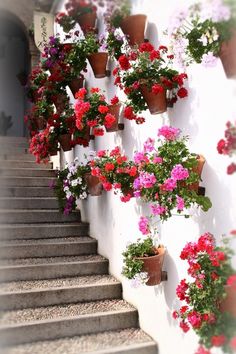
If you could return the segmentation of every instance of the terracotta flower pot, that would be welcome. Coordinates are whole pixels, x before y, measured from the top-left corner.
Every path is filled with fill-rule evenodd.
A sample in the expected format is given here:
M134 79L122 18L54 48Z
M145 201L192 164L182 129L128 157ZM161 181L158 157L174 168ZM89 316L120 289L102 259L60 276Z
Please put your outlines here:
M64 111L65 108L68 103L68 99L67 95L63 94L64 93L60 93L58 94L53 97L52 96L52 101L56 108L58 114Z
M109 110L109 113L113 115L116 119L116 120L112 125L111 127L105 127L106 131L109 132L114 132L120 130L124 130L124 125L125 124L119 123L119 117L121 105L120 103L114 105L110 105L108 106Z
M36 126L38 130L44 130L46 128L47 122L45 118L43 117L35 117L34 119Z
M96 22L97 16L97 14L94 10L93 12L87 13L79 16L77 20L81 28L84 33L90 32L95 29Z
M93 177L90 173L86 173L85 176L85 180L87 184L88 188L88 190L91 196L100 196L102 193L103 186L98 177L94 176Z
M220 50L219 56L222 62L223 67L226 75L229 78L236 77L236 29L233 29L231 38L227 41L222 43Z
M140 44L144 42L144 35L146 23L147 16L146 15L138 14L139 15L134 15L128 16L122 20L122 21L120 26L124 34L128 36L128 40L130 45Z
M235 287L231 286L225 286L225 290L227 294L226 298L221 302L220 307L221 312L229 312L235 319L236 317L236 291Z
M71 134L67 133L68 134L63 134L58 137L58 139L63 150L64 151L70 151L71 149Z
M157 94L155 94L151 91L149 91L148 87L145 85L141 85L140 88L140 90L148 106L149 110L151 114L159 114L165 112L166 112L167 108L166 91L164 89L164 91Z
M93 71L95 77L98 78L102 78L106 77L106 69L108 58L108 53L102 52L97 52L99 53L94 53L88 56L88 59Z
M57 149L54 149L50 150L49 154L51 155L49 156L56 156L58 151Z
M199 176L200 177L201 177L202 171L206 160L205 159L203 155L198 155L197 157L197 161L198 163L196 167L194 169L193 167L193 172L197 173ZM197 192L199 188L199 182L195 182L197 183L194 183L188 186L189 189L191 190L195 190Z
M68 85L74 97L75 97L75 95L78 91L79 89L83 87L84 79L83 77L77 77L79 78L74 78L73 81L72 79Z
M137 257L137 259L142 261L144 262L143 264L142 271L148 273L149 280L146 283L146 285L151 286L159 284L162 280L162 268L166 251L164 247L159 247L158 250L159 254L155 255L156 256L144 257Z

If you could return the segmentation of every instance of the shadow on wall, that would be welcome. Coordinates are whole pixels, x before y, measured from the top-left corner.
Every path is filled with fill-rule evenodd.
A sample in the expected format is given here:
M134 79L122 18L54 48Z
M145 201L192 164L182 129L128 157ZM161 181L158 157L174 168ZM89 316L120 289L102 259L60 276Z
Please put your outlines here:
M235 222L235 216L232 209L234 201L232 195L232 191L226 183L226 180L220 179L217 175L213 168L208 165L207 164L204 170L204 174L206 178L203 175L203 180L205 181L206 189L206 193L210 198L212 202L213 206L207 213L201 212L197 215L193 216L193 220L198 223L199 227L199 235L200 235L206 232L210 232L219 240L220 236L226 232L230 231L230 229ZM221 197L224 196L224 198Z

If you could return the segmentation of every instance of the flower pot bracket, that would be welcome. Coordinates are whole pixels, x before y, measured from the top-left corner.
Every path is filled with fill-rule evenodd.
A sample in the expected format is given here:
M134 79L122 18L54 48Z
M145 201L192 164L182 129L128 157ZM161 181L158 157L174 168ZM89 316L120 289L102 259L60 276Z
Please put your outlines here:
M168 279L168 273L166 271L162 271L161 274L161 281L167 281Z

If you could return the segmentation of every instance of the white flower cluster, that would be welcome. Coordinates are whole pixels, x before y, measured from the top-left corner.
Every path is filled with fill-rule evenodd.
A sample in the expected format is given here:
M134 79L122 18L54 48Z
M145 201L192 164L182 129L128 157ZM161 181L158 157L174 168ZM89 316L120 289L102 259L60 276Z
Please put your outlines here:
M141 285L145 285L148 280L149 279L148 274L147 272L139 272L141 273L137 273L134 277L130 282L131 282L131 287L136 288L140 287Z
M66 199L73 197L75 198L76 204L78 207L80 199L81 200L83 200L87 198L87 186L83 181L82 177L78 177L77 175L78 169L80 165L78 162L78 158L76 158L73 163L64 165L66 166L64 167L69 169L67 170L69 171L67 175L66 180L64 180L64 187L63 189L66 194ZM77 187L78 185L79 187L75 192L74 187ZM79 196L78 194L79 191Z

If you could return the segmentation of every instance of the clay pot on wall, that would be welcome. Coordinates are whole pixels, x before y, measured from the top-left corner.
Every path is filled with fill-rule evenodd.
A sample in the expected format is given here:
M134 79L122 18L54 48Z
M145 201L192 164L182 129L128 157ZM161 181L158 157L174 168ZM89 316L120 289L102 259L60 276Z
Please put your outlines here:
M231 38L227 41L223 42L221 46L219 56L222 62L223 67L226 75L229 79L230 78L236 77L236 29L233 29Z
M75 99L75 95L78 91L78 90L82 88L84 83L84 78L82 77L77 77L70 81L70 83L68 85Z
M203 155L198 155L197 157L197 161L198 163L196 167L194 169L193 167L193 172L197 173L201 179L201 177L202 171L206 160L205 159ZM196 191L197 192L199 188L199 182L195 182L197 183L194 183L188 186L189 189L192 190Z
M116 118L116 120L111 127L107 128L106 126L105 128L107 132L115 132L119 130L124 130L124 125L125 124L119 123L119 116L120 112L121 104L117 103L119 104L111 105L109 105L108 108L109 108L109 112Z
M36 126L38 130L44 130L46 128L47 122L45 118L43 117L35 117L34 119Z
M97 52L99 53L94 53L88 56L88 59L93 71L95 77L98 78L102 78L106 77L107 74L106 69L108 58L108 53L102 52Z
M221 302L220 307L221 312L229 312L235 319L236 317L236 290L234 286L225 286L225 290L227 294L226 298Z
M71 134L67 133L65 134L63 134L58 137L59 142L60 142L61 147L65 153L65 151L70 151L71 149Z
M67 95L63 94L64 93L60 93L58 94L52 98L52 101L56 108L58 114L59 114L64 111L65 108L68 103L68 99Z
M145 15L139 14L137 15L133 15L125 17L122 21L120 26L123 32L128 38L127 38L130 45L140 44L144 42L144 35L146 23L147 16Z
M162 268L166 251L164 247L159 247L158 250L158 254L153 256L147 257L137 257L136 259L143 261L142 273L143 272L147 272L148 274L149 279L146 283L146 285L151 286L153 286L159 284L162 280L166 280L167 279L163 279Z
M86 173L85 176L85 180L87 184L89 193L92 196L100 196L102 193L103 186L98 177L94 176L93 177L90 173Z
M95 30L96 21L97 17L97 13L94 11L79 16L77 20L81 28L85 35L87 33Z
M166 91L164 90L161 92L157 94L155 94L151 91L150 91L146 85L141 85L140 88L140 90L148 106L149 110L151 114L159 114L165 112L166 112L167 108Z

